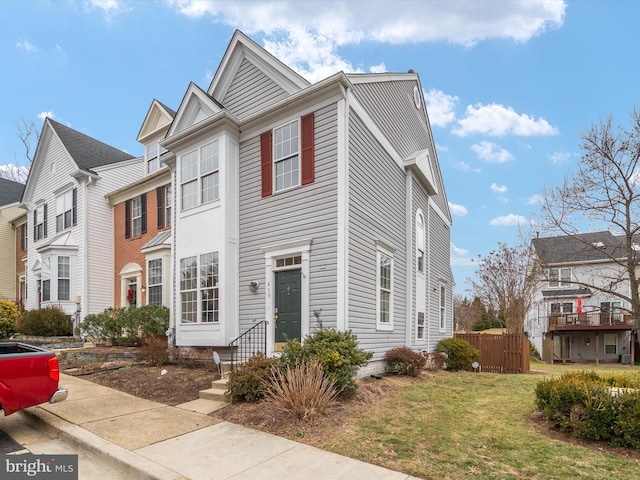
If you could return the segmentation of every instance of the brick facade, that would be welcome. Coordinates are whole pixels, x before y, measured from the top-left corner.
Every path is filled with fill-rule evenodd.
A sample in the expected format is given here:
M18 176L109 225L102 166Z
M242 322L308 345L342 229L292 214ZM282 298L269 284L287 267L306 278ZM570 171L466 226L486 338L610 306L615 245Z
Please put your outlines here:
M145 256L141 251L142 247L160 231L171 230L171 225L158 230L158 206L156 189L152 188L146 192L146 233L136 236L132 234L129 239L125 237L126 225L126 202L138 196L134 196L127 200L114 205L114 290L115 294L114 303L115 308L129 306L128 301L121 299L121 278L120 273L127 264L134 263L141 267L142 284L138 288L146 284L147 272ZM141 295L139 289L137 299L137 306L146 305L146 295Z

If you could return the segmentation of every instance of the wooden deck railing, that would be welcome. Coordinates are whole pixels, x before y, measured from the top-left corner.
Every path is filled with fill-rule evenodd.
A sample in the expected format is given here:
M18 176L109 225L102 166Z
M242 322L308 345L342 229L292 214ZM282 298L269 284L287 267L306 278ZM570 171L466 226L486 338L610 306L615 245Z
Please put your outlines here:
M590 329L631 329L635 325L635 321L631 315L627 314L612 312L596 312L588 313L585 312L581 313L559 314L549 315L549 330L558 330L579 329L583 328Z

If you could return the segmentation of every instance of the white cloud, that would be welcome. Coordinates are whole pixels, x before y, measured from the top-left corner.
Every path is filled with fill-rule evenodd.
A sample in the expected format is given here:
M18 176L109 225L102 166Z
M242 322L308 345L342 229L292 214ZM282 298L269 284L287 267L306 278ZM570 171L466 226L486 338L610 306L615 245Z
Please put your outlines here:
M353 65L341 58L337 51L337 47L364 42L400 44L434 41L443 41L468 46L489 38L505 38L524 43L549 28L557 28L563 25L566 6L565 0L514 0L507 2L496 0L477 2L455 2L451 1L427 2L411 0L389 9L389 2L373 2L362 0L326 0L322 2L322 8L318 8L319 2L286 0L275 2L271 0L247 0L240 2L227 2L212 0L165 0L181 14L192 18L211 17L216 21L238 28L251 35L262 31L266 36L264 43L268 50L311 81L326 77L340 70L354 72ZM117 4L117 0L94 0L100 4Z
M543 198L542 196L538 194L533 194L527 201L527 203L530 205L538 204L542 202Z
M42 111L36 116L40 119L43 120L47 118L55 118L55 114L51 111Z
M438 90L432 89L425 93L425 101L430 122L432 126L446 127L449 124L455 120L455 113L454 109L459 97L447 94Z
M520 215L512 214L508 214L508 215L496 217L490 221L490 226L521 226L528 223L528 220L524 217Z
M562 165L567 163L570 161L572 154L569 152L553 152L553 153L549 155L549 159L553 165Z
M462 205L451 203L453 202L448 202L451 213L457 216L465 216L469 213L468 212L467 208Z
M22 49L26 51L27 52L34 53L32 52L37 52L40 50L36 46L27 41L18 41L16 44L16 48Z
M106 19L109 20L116 15L128 12L132 10L124 1L120 0L90 0L89 4L95 9L103 13Z
M495 183L492 183L490 189L491 187L491 191L495 193L502 194L506 193L508 189L505 185L502 185L500 186Z
M493 136L516 135L520 136L553 135L559 134L557 129L549 124L544 118L535 119L526 114L519 114L511 107L506 107L499 104L493 104L487 105L478 104L467 106L464 118L457 120L457 126L451 132L459 136L465 136L476 133Z
M385 73L387 70L386 65L383 63L378 64L380 65L375 65L370 67L369 69L370 73Z
M462 161L459 161L455 163L454 167L458 170L463 171L467 171L475 173L479 173L481 170L477 168L472 167L471 165L466 162Z
M477 154L480 159L494 163L503 163L513 159L513 155L507 150L492 142L482 141L471 146L471 149Z
M452 243L450 243L450 261L453 266L473 266L474 264L473 260L470 256L468 250L458 247Z

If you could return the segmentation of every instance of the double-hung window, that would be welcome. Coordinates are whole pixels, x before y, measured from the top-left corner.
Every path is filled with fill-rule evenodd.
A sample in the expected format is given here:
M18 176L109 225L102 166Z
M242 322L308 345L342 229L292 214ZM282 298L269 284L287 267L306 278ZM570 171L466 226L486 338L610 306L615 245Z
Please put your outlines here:
M275 182L275 188L276 192L300 185L300 179L299 150L298 119L286 125L278 128L274 129L274 156Z
M156 188L157 210L157 228L160 229L171 226L172 221L171 217L172 211L172 191L170 183L169 185L161 186Z
M77 223L76 202L76 189L72 189L57 197L56 202L56 232L59 232L65 229L69 228Z
M137 237L147 233L147 194L145 193L141 195L125 202L125 238Z
M417 271L423 273L424 273L425 269L425 229L423 216L419 213L417 217L416 234L416 245L417 253L416 251L417 261Z
M57 272L58 280L58 301L68 301L70 298L70 256L58 256L57 258L58 268Z
M200 204L208 203L219 199L219 141L214 141L182 156L181 159L180 177L181 185L181 209L186 210L194 207Z
M571 285L571 268L551 268L549 271L549 287L566 287Z
M446 328L446 289L444 285L440 285L440 292L439 305L440 309L439 322L439 329L442 333Z
M28 240L28 233L27 224L24 224L20 225L20 251L25 251L27 250Z
M147 168L149 174L155 171L159 168L159 145L158 141L154 141L146 146L146 152Z
M180 288L181 320L182 324L195 323L213 323L219 321L219 285L218 252L204 254L180 259Z
M47 237L47 204L45 204L37 207L34 212L34 241L36 241Z
M393 256L391 252L386 249L379 246L377 252L377 277L376 281L377 287L377 328L381 330L392 330L393 326L392 322L393 314Z
M154 259L148 261L148 304L153 305L162 306L162 258Z

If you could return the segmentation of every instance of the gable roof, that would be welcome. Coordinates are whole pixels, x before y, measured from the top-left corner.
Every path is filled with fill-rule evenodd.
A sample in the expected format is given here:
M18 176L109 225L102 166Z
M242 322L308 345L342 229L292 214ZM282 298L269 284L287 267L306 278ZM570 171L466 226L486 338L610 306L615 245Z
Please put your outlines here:
M532 245L543 264L562 264L601 261L623 258L626 254L622 236L616 236L607 231L532 239Z
M170 137L175 134L182 131L195 124L222 111L223 107L216 100L194 83L191 81L184 95L178 110L168 131L166 137Z
M20 202L25 186L24 184L18 183L4 178L0 178L0 206L8 205L10 204Z
M49 123L80 170L89 171L95 167L116 163L135 158L134 156L104 143L57 122L49 118L45 121Z
M207 91L209 95L219 101L224 98L243 60L247 59L263 71L285 91L292 94L311 85L308 81L277 58L256 43L239 30L236 30L229 44Z
M176 115L175 111L156 99L154 99L151 104L148 110L137 137L138 142L144 142L149 137L157 135L160 131L165 130L165 134Z

